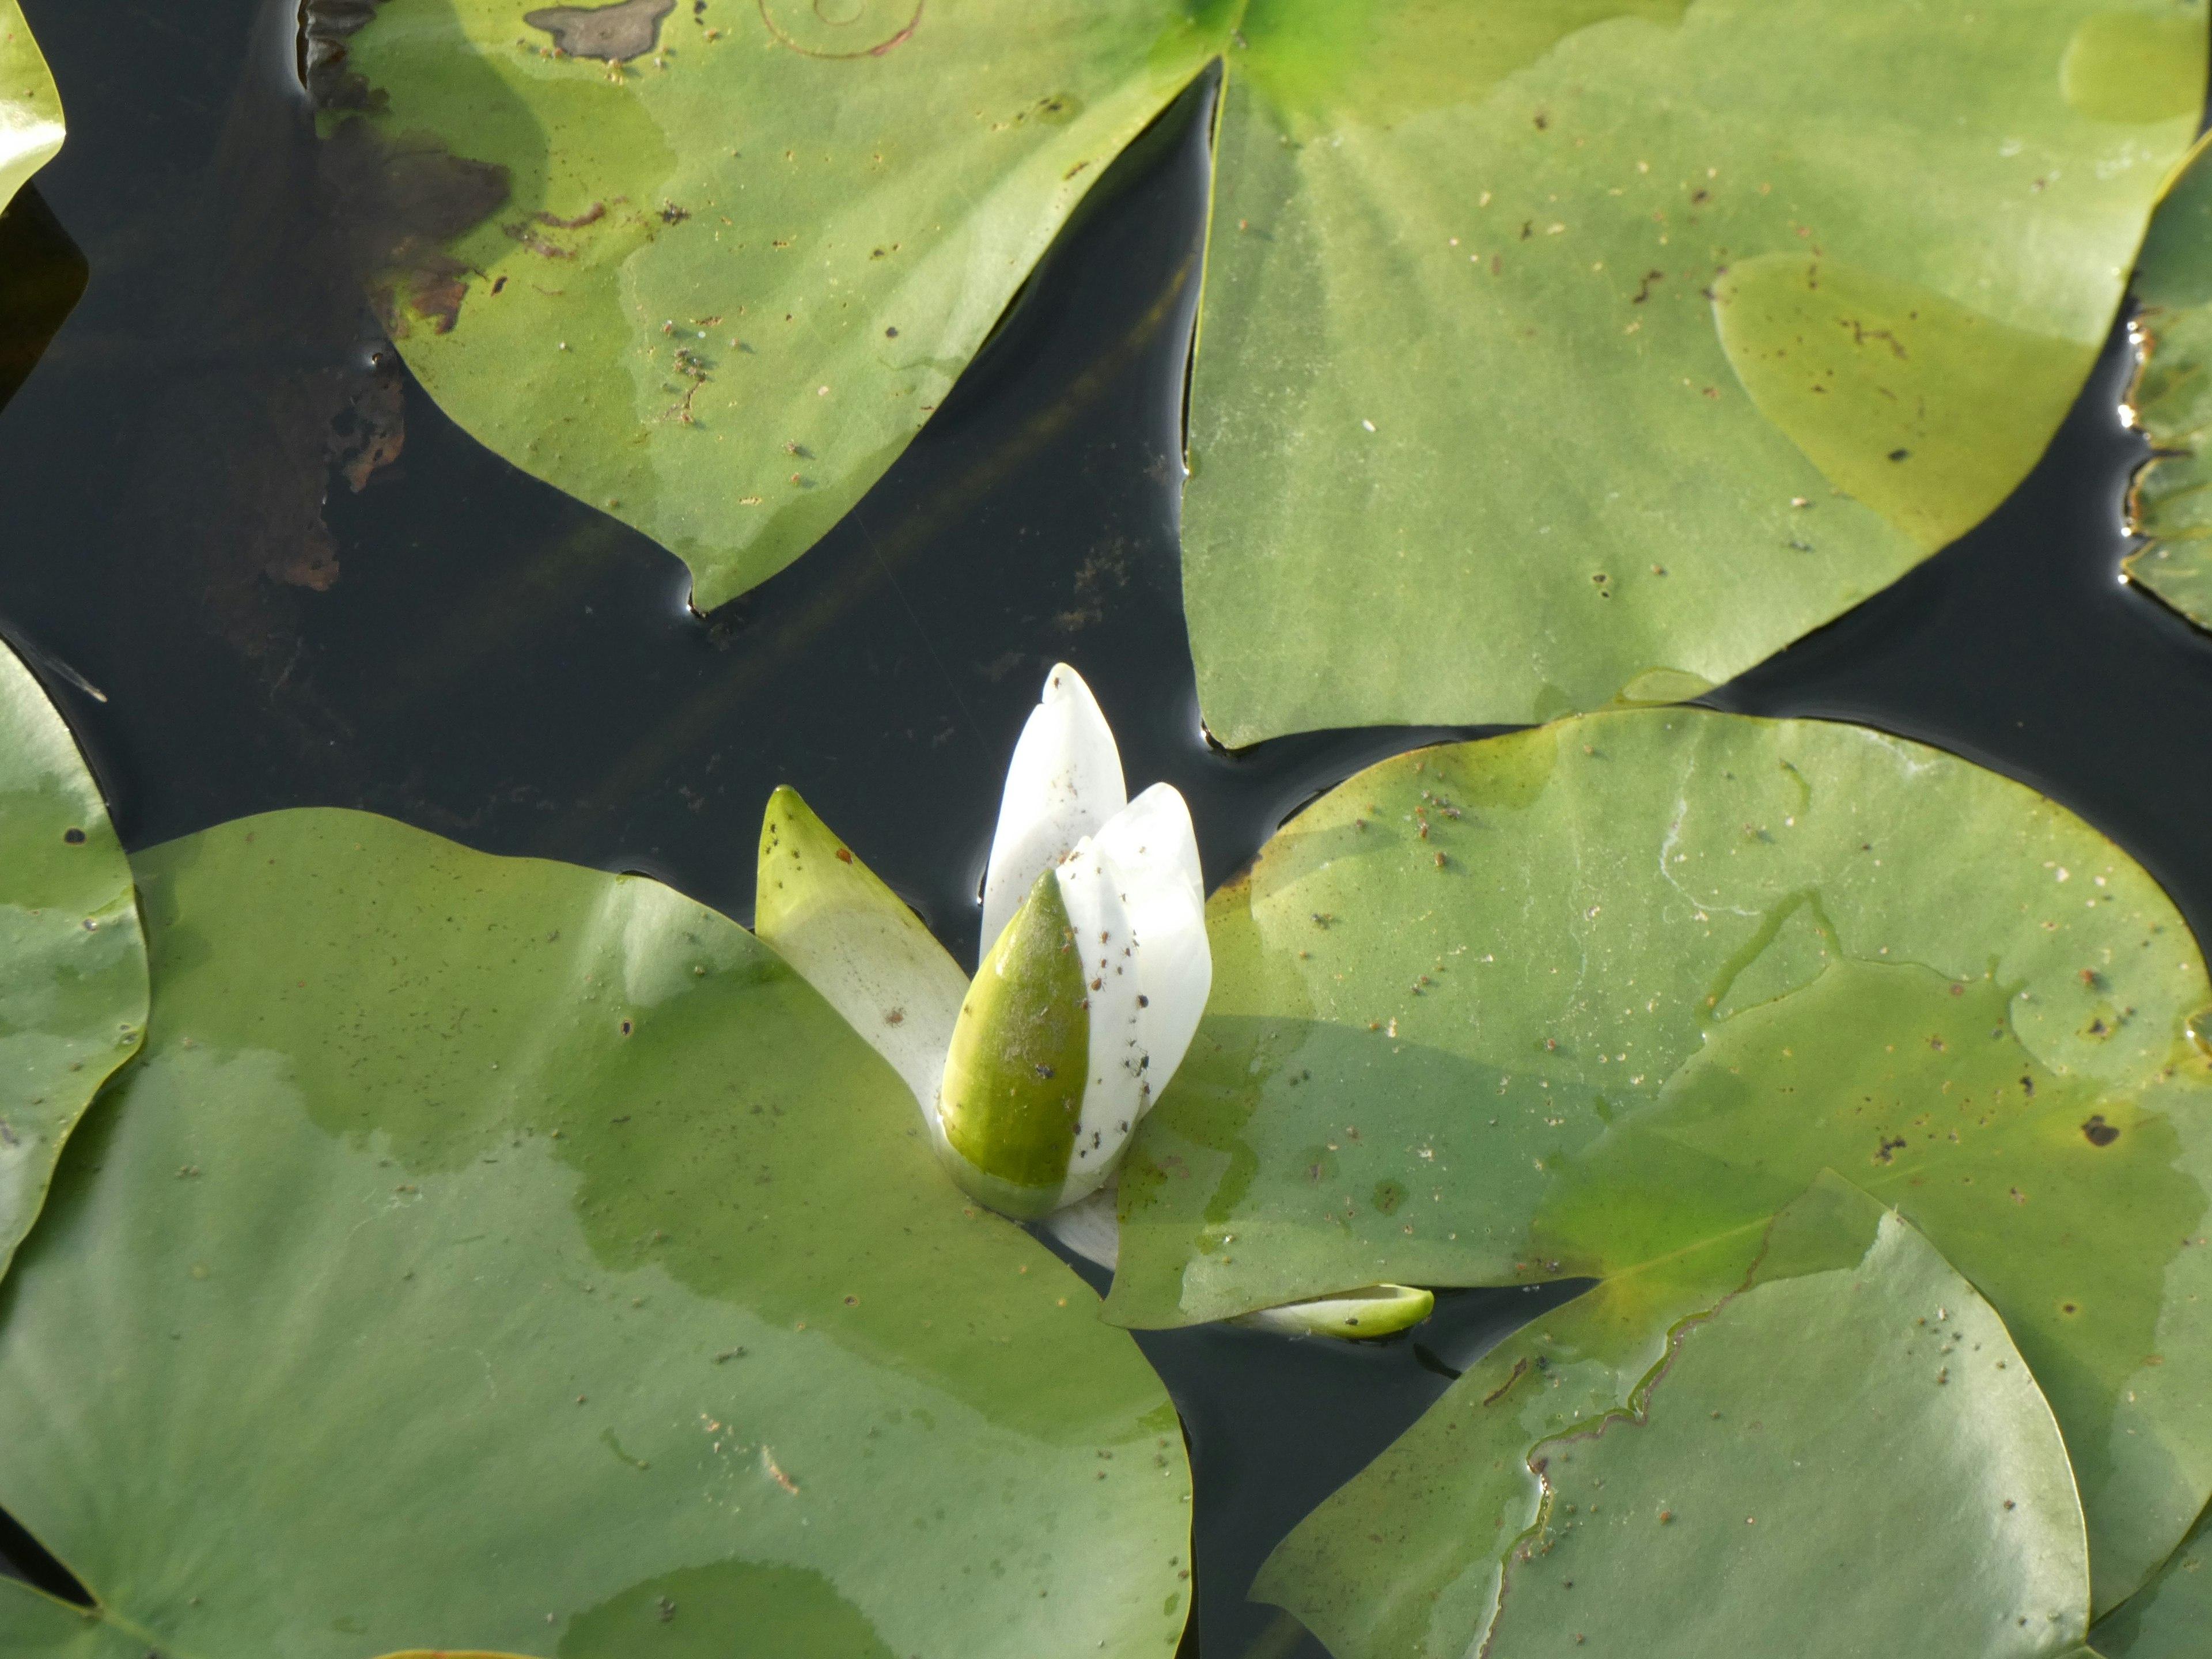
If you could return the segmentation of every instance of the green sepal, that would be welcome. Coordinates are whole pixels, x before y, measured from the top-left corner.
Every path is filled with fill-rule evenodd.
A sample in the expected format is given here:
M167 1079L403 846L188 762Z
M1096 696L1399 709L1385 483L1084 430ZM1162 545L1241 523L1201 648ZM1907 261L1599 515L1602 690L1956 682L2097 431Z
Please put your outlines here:
M1428 1318L1434 1309L1434 1293L1425 1289L1389 1284L1379 1284L1347 1291L1333 1296L1256 1310L1231 1322L1285 1334L1322 1335L1343 1340L1373 1340L1409 1329Z
M993 1207L1018 1217L1042 1216L1059 1206L1082 1108L1089 1054L1089 1020L1082 966L1055 872L1047 869L987 956L962 1006L945 1061L938 1109L956 1180Z
M968 983L965 975L916 914L874 874L787 786L773 793L764 814L757 865L755 933L794 968L903 1079L935 1136L934 1100L943 1060Z

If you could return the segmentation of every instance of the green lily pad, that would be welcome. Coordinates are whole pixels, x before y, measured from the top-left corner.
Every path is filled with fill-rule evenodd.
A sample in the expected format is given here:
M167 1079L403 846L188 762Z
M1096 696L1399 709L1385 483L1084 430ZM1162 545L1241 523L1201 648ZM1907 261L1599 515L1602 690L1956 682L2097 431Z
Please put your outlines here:
M146 957L130 872L99 789L58 712L18 658L0 646L0 1273L36 1219L65 1141L101 1085L140 1045L148 1008Z
M927 420L1089 185L1203 64L1200 41L1178 0L1097 6L1074 0L928 7L915 0L742 0L532 9L526 0L384 0L373 21L346 40L332 98L364 105L397 166L432 182L411 208L430 234L396 238L388 276L400 351L435 399L475 435L521 467L636 526L688 562L701 609L730 599L791 562L854 505ZM429 166L437 152L507 170L505 201L468 170Z
M1209 907L1215 990L1191 1054L1137 1136L1121 1178L1120 1265L1108 1316L1136 1327L1191 1323L1363 1284L1496 1285L1644 1271L1724 1236L1748 1239L1826 1167L1899 1207L1998 1308L2052 1402L2081 1485L2100 1608L2122 1600L2166 1555L2212 1493L2212 1401L2191 1382L2212 1360L2212 1249L2200 1248L2212 1175L2212 1068L2198 1043L2212 990L2187 927L2145 872L2067 811L2002 778L1924 747L1839 724L1762 721L1680 709L1624 712L1401 757L1352 778L1291 822ZM1674 1316L1654 1313L1621 1340L1654 1343Z
M2067 410L2111 325L2129 261L2166 172L2192 138L2206 63L2203 6L2058 0L1967 9L1890 0L1555 0L1508 8L1253 0L1229 58L1213 222L1192 392L1184 590L1208 726L1231 744L1299 729L1370 723L1520 721L1694 691L1730 678L1884 586L1986 515L2032 466Z
M65 134L64 113L57 87L16 0L0 0L0 209L4 209L24 183L58 152Z
M2154 216L2138 265L2135 288L2141 307L2136 326L2143 359L2128 399L2137 423L2154 447L2154 457L2138 474L2130 493L2130 520L2145 542L2124 562L2128 575L2201 626L2212 628L2212 161L2202 143Z
M98 1598L90 1620L0 1582L0 1652L331 1655L477 1649L560 1659L754 1651L811 1655L1036 1654L1076 1627L1110 1654L1169 1656L1184 1624L1189 1482L1173 1407L1127 1335L1101 1325L1084 1285L1019 1230L965 1202L936 1168L899 1079L792 970L740 927L650 880L477 854L369 815L308 809L231 823L140 856L157 992L149 1046L81 1129L0 1301L0 1499Z
M2109 1659L2193 1659L2203 1651L2207 1629L2212 1629L2212 1515L2207 1515L2146 1587L2099 1623L2092 1632L2100 1651Z
M1917 1232L1856 1188L1828 1174L1771 1223L1619 1279L1544 1317L1486 1356L1384 1455L1303 1522L1263 1567L1253 1595L1290 1608L1341 1658L1481 1652L1498 1659L1561 1651L1565 1636L1597 1655L1842 1654L1921 1651L1931 1626L1958 1656L2055 1656L2079 1651L2089 1603L2087 1552L2072 1474L2049 1408L1996 1314ZM1670 1322L1645 1336L1650 1315L1664 1308Z

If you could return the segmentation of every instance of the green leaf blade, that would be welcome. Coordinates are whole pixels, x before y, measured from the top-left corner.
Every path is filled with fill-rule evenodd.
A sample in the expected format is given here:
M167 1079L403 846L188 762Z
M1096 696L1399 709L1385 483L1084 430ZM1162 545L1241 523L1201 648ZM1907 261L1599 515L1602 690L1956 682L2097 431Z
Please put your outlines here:
M1291 1607L1340 1654L1551 1651L1565 1631L1598 1650L1667 1655L1769 1650L1836 1654L1908 1649L1935 1617L1960 1653L2054 1656L2077 1649L2086 1621L2087 1567L2080 1508L2051 1413L1994 1312L1913 1229L1832 1175L1779 1215L1747 1262L1740 1247L1706 1251L1689 1274L1674 1268L1676 1315L1623 1410L1531 1432L1605 1350L1613 1285L1557 1311L1486 1359L1376 1464L1310 1516L1264 1567L1255 1594ZM1524 1527L1494 1527L1468 1492L1492 1488ZM1465 1553L1455 1561L1434 1554L1444 1538Z
M141 858L157 969L156 1041L87 1129L0 1315L0 1500L93 1589L108 1618L182 1653L264 1649L345 1656L430 1648L580 1656L712 1639L715 1607L747 1594L793 1653L849 1651L862 1630L895 1652L1035 1651L1062 1620L1093 1626L1118 1653L1166 1651L1183 1615L1163 1607L1187 1547L1188 1480L1167 1401L1127 1337L1097 1325L1079 1282L1017 1230L965 1204L934 1167L902 1084L788 968L735 926L649 881L477 854L366 815L307 810L231 824ZM187 1502L217 1523L185 1548L165 1521Z
M149 1005L145 951L129 868L99 789L60 716L21 660L0 646L0 1274L36 1218L65 1141L102 1083L135 1052L143 1038Z
M65 135L65 123L58 90L21 9L20 0L0 0L0 209L4 209L26 181L59 151Z
M1232 745L1294 730L1384 722L1522 721L1602 707L1653 672L1718 684L1882 586L1998 501L2040 454L2110 327L2127 260L2191 120L2147 92L2124 124L2067 100L2060 71L2101 8L2065 0L1975 13L1801 0L1789 5L1528 5L1464 22L1492 51L1463 50L1430 8L1391 9L1268 7L1274 32L1231 52L1194 384L1185 530L1187 603L1208 726ZM1709 298L1748 264L1807 258L1865 272L1857 287L1923 331L1909 362L1867 356L1841 409L1740 339L1732 356ZM2113 14L2179 40L2173 75L2203 75L2203 11ZM1294 47L1363 29L1370 38L1322 67ZM1898 437L1926 399L1926 436Z
M1134 1326L1184 1324L1367 1282L1499 1285L1625 1274L1757 1231L1822 1169L1834 1169L1899 1210L1991 1298L2027 1356L2067 1435L2089 1519L2100 1608L2115 1604L2157 1565L2212 1492L2212 1419L2183 1380L2212 1362L2212 1258L2197 1248L2212 1186L2212 1103L2204 1052L2185 1034L2212 993L2184 922L2147 875L2071 816L2004 780L1920 747L1853 728L1674 711L1623 713L1401 757L1354 778L1291 822L1210 908L1218 988L1190 1059L1142 1130L1123 1172L1121 1262L1109 1315ZM1632 1348L1678 1315L1623 1313Z

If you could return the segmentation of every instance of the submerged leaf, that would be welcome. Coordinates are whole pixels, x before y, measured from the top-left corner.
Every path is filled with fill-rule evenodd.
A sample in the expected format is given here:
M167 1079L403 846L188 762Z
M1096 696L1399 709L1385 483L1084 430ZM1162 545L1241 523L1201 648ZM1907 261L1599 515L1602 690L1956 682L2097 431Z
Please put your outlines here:
M2208 1513L2143 1589L2099 1623L2093 1632L2099 1651L2107 1659L2199 1659L2212 1625L2212 1513Z
M1213 216L1191 395L1184 586L1206 724L1232 745L1288 731L1373 723L1520 721L1605 706L1659 670L1679 680L1724 681L1887 584L1993 507L2042 452L2111 326L2125 268L2166 170L2190 143L2205 62L2203 6L2036 0L1976 9L1899 0L1540 0L1516 6L1252 0L1228 58Z
M21 660L0 645L0 1273L37 1218L64 1145L99 1087L136 1051L143 1036L148 1006L146 958L129 868L100 793L60 716Z
M2135 479L2129 501L2131 527L2144 541L2124 562L2128 575L2202 627L2212 628L2212 149L2202 143L2158 209L2139 261L2135 289L2141 306L2136 326L2143 358L2128 401L2154 453Z
M1302 1523L1262 1568L1254 1595L1289 1607L1342 1659L1480 1652L1496 1659L1561 1651L1563 1633L1600 1659L1699 1659L1723 1653L1836 1656L1923 1651L1937 1627L1943 1653L1994 1659L2074 1653L2087 1621L2088 1573L2080 1504L2051 1411L1995 1312L1911 1226L1831 1174L1771 1222L1593 1291L1520 1332L1480 1360L1396 1444Z
M0 0L0 210L3 210L24 183L60 150L65 131L62 105L53 79L21 9L20 0Z
M1496 1285L1644 1273L1723 1236L1749 1237L1826 1167L1899 1207L1999 1309L2051 1399L2081 1483L2100 1607L2129 1594L2168 1552L2212 1492L2212 1403L2191 1380L2212 1364L2212 1251L2199 1248L2212 1179L2212 1046L2197 1039L2212 988L2182 918L2144 872L2070 814L2004 779L1923 747L1849 726L1660 710L1603 715L1401 757L1352 778L1291 822L1209 908L1216 990L1186 1065L1142 1127L1121 1175L1121 1250L1109 1316L1138 1327L1191 1323L1363 1284ZM1621 1330L1623 1341L1653 1341L1674 1316L1654 1305Z
M310 809L230 823L141 856L157 989L153 1042L76 1140L0 1313L0 1500L99 1600L89 1619L0 1580L0 1653L42 1658L116 1650L328 1656L466 1649L570 1659L726 1650L735 1609L767 1651L796 1656L1038 1654L1074 1627L1121 1656L1165 1654L1182 1627L1189 1482L1172 1407L1127 1334L1101 1326L1082 1284L1018 1229L965 1203L935 1166L901 1081L787 965L737 926L649 880L480 854L368 815Z

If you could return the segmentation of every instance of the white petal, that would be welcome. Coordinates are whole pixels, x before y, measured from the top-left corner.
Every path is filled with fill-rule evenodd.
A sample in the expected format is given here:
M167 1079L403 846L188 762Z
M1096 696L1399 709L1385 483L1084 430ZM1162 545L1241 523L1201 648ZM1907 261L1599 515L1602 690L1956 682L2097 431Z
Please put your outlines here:
M1118 871L1087 844L1057 866L1056 874L1075 941L1082 957L1088 1004L1088 1065L1083 1103L1060 1203L1071 1203L1095 1191L1110 1177L1148 1099L1141 1049L1136 1046L1140 995L1132 948L1132 929L1121 894L1124 884Z
M1122 809L1127 799L1120 757L1113 735L1091 692L1074 670L1061 663L1048 677L1039 706L1030 715L1010 763L989 859L983 899L981 951L987 953L1037 879Z
M1079 1200L1053 1213L1042 1222L1043 1230L1073 1253L1109 1270L1116 1268L1118 1258L1117 1182L1111 1182Z
M1133 939L1138 1004L1131 1038L1142 1057L1140 1066L1147 1086L1139 1112L1158 1098L1188 1048L1211 990L1211 963L1197 847L1187 805L1172 786L1156 783L1101 830L1093 848L1119 876L1120 890Z

